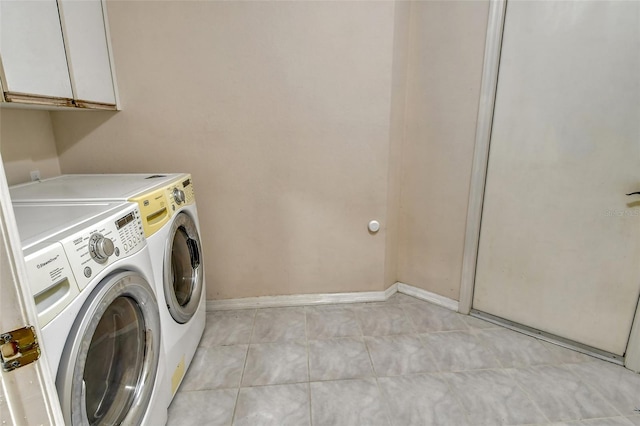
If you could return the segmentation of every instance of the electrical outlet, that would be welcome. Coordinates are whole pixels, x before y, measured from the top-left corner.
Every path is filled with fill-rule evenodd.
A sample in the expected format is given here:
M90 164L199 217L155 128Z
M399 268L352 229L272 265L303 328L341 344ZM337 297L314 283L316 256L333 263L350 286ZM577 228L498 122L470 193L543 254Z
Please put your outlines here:
M41 179L40 172L39 170L35 170L30 172L31 180L32 181L38 181Z

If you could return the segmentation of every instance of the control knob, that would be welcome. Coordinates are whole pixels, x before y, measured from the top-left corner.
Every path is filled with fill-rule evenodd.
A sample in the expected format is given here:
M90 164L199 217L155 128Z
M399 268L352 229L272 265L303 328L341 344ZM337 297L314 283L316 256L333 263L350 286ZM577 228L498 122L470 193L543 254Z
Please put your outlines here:
M178 205L183 204L181 203L185 202L185 195L184 191L177 188L174 188L173 191L173 195L174 199Z
M102 234L97 233L92 235L89 241L89 252L92 258L97 262L102 264L106 262L109 256L113 255L115 248L112 240L103 236Z

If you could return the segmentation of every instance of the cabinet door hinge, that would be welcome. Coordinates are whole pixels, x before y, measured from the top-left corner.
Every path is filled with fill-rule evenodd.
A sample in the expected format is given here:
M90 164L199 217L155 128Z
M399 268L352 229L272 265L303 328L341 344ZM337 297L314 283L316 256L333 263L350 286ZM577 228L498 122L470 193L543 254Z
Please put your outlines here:
M0 334L0 361L4 371L11 371L31 363L39 359L41 353L34 327L28 326L9 332Z

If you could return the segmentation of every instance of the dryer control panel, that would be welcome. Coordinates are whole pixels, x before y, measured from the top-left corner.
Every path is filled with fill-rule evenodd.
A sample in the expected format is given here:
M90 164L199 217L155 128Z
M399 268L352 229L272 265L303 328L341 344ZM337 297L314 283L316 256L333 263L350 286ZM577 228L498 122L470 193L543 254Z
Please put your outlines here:
M195 203L195 196L193 186L193 182L190 174L185 174L168 184L132 198L128 200L137 203L141 213L144 232L147 238L161 229L171 218L176 211L185 206L191 205Z
M167 189L170 201L173 205L174 212L178 207L182 207L184 205L190 205L195 203L195 197L192 178L188 175L171 184Z
M61 241L75 275L80 291L86 287L95 275L114 262L118 260L136 253L146 246L146 242L141 217L138 207L134 204L130 204L126 208L117 210L100 218L90 227L86 227L68 236Z

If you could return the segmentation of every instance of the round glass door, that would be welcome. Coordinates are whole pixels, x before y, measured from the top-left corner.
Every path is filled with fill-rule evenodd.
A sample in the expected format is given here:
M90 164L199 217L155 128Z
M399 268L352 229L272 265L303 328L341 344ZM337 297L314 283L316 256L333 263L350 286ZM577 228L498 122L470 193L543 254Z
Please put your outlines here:
M130 272L123 272L111 276L95 290L78 317L79 321L70 337L58 372L57 385L65 420L71 425L98 425L139 424L145 415L154 385L159 358L160 322L156 299L150 286L140 275Z
M167 306L174 320L179 323L186 323L194 315L198 308L203 290L203 268L201 256L201 248L199 235L195 224L189 215L180 212L174 219L169 235L168 244L165 254L164 289Z
M90 425L99 424L121 424L135 396L136 386L142 373L146 343L144 317L135 300L125 296L118 296L107 308L97 326L89 346L83 376L85 391L87 420Z

